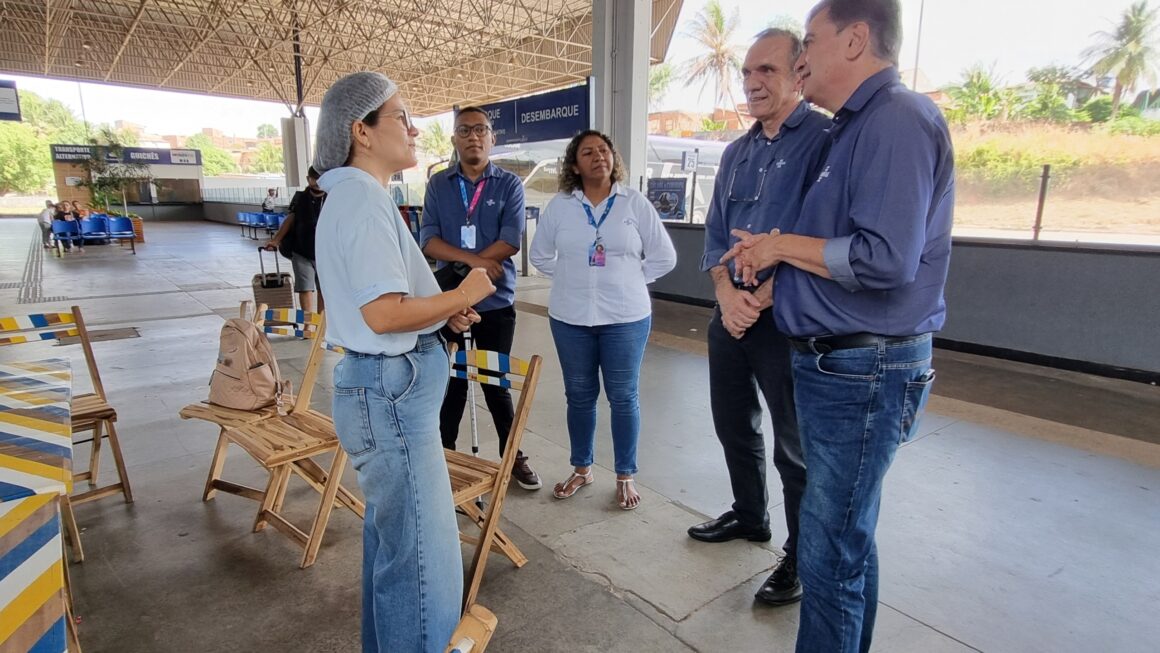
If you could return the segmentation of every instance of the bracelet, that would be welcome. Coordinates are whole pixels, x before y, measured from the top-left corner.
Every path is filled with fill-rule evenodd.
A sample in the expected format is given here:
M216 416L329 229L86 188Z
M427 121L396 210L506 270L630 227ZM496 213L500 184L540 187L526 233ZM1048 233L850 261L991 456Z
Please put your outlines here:
M460 288L459 291L462 294L465 301L465 308L462 310L467 310L470 306L470 302L469 298L464 290Z

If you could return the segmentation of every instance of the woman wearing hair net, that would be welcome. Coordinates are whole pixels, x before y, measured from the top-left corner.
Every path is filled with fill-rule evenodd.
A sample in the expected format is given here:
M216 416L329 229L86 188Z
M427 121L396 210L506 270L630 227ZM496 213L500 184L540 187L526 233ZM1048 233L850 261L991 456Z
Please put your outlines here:
M450 484L440 439L438 411L447 385L449 360L438 330L445 324L461 332L480 319L471 307L495 291L484 269L474 269L457 289L442 294L426 261L385 188L392 174L415 165L415 129L394 83L381 73L359 72L340 79L325 93L319 118L314 166L329 197L316 226L317 273L327 304L327 340L347 352L334 369L333 417L340 444L350 455L366 500L364 536L362 637L364 652L443 652L459 620L462 596L462 560Z

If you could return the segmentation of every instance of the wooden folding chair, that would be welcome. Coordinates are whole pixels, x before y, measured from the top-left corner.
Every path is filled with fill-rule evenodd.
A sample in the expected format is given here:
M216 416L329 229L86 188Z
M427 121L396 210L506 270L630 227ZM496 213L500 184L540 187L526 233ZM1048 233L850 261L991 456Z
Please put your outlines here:
M474 604L484 572L489 550L505 554L518 568L526 564L527 558L499 528L498 523L513 468L527 422L539 377L542 358L536 354L527 362L492 350L452 351L451 376L477 383L505 387L520 393L504 455L498 463L445 448L445 456L450 475L454 503L481 531L477 537L460 532L461 540L476 546L465 589L464 604L466 610ZM484 510L478 507L475 500L490 494L490 501Z
M302 384L289 413L225 428L223 433L224 443L216 453L209 483L218 489L226 489L212 475L220 472L219 454L224 460L224 446L232 442L244 450L270 473L265 491L250 490L245 496L260 498L261 505L252 530L259 533L268 523L304 548L301 568L314 564L333 507L346 507L363 519L366 505L340 483L349 457L339 444L332 418L309 408L318 368L322 361L324 349L325 320L322 315L287 309L259 310L266 333L289 335L313 340ZM283 514L282 509L291 473L297 474L322 495L309 532L303 531ZM329 469L323 469L313 458L326 453L334 454ZM265 322L278 322L277 326Z
M71 495L70 503L76 505L118 493L122 493L127 504L134 500L115 425L117 413L109 403L95 361L90 338L79 307L73 306L70 313L50 313L0 318L0 346L39 341L60 340L67 337L77 337L81 345L94 393L74 394L71 401L71 424L74 437L73 445L91 443L90 462L88 471L74 472L73 481L88 481L89 490ZM101 448L107 438L118 475L118 482L97 487ZM76 433L90 431L93 436L76 440Z
M479 604L474 604L466 611L453 634L451 642L444 653L483 653L496 629L498 620L492 612Z

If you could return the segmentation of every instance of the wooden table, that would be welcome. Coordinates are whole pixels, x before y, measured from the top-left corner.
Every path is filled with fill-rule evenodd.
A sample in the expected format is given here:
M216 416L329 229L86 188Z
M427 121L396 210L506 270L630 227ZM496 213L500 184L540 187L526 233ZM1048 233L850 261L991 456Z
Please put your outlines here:
M0 363L0 651L64 651L75 646L75 633L70 615L62 541L62 523L72 524L70 538L79 551L79 540L68 499L72 484L72 452L70 410L72 378L69 360L51 359L41 361Z

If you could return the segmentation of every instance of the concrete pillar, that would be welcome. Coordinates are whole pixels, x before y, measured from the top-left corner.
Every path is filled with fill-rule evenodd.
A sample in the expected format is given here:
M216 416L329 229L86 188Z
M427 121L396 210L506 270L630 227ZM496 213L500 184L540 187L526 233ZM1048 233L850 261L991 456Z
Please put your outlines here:
M595 93L594 115L596 128L606 133L612 138L624 161L628 174L627 184L639 190L646 172L647 98L653 0L593 0L593 19L592 58Z
M300 188L306 186L306 178L311 162L311 155L309 149L309 141L310 135L308 122L305 116L282 118L281 125L286 185L289 188Z

